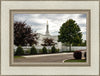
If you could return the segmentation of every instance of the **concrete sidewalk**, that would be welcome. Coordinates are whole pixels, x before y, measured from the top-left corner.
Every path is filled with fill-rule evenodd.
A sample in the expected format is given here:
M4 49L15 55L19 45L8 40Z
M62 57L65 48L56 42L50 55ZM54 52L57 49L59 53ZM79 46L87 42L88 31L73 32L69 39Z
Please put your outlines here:
M74 52L70 53L62 53L50 54L44 54L36 55L32 55L22 56L26 58L36 57L40 57L51 56L64 55L74 54L72 53Z

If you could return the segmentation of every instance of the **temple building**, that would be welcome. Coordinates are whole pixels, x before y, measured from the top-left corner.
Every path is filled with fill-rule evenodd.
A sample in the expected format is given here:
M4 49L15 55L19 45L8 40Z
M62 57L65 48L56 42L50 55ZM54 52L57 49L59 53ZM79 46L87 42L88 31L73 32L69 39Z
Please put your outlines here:
M44 46L40 45L44 43L43 40L44 39L46 38L53 39L53 42L57 43L55 45L56 48L60 50L62 47L62 43L60 42L58 42L58 36L54 36L50 35L49 31L49 27L48 22L47 20L46 30L45 34L38 33L38 37L39 37L37 41L38 41L38 44L36 46L37 49L40 49ZM45 46L48 47L50 46Z
M49 26L48 22L47 22L45 34L40 33L36 33L38 34L38 40L36 41L38 41L37 45L34 45L36 48L38 50L43 48L42 44L44 43L44 39L48 38L49 39L53 39L53 42L57 44L55 44L56 49L59 49L59 52L66 51L70 50L69 49L69 46L65 46L63 43L59 42L58 41L58 35L54 36L50 35ZM81 50L84 49L82 50L86 49L86 46L73 46L72 49L74 51L79 50ZM23 46L21 47L25 50L24 51L31 48L31 46L27 45L29 46ZM14 50L15 52L17 48L18 47L14 45ZM46 46L47 49L51 49L51 46Z

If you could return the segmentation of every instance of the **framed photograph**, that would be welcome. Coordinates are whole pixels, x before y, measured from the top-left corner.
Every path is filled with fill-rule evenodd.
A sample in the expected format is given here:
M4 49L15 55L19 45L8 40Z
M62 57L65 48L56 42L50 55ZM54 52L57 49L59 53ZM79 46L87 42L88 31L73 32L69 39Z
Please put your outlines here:
M34 66L39 65L47 65L58 66L63 65L67 66L71 65L75 66L84 65L90 65L90 52L90 41L89 43L90 38L90 30L89 28L90 26L88 22L90 22L90 10L72 10L74 11L68 10L28 10L11 10L10 13L11 24L10 24L12 28L10 29L12 30L10 33L10 39L12 43L10 55L11 57L10 56L11 65L25 65L30 66L30 65ZM22 48L23 50L22 49L23 54L17 49ZM72 26L68 23L72 23L73 26ZM89 34L87 37L86 38L86 34ZM64 24L64 23L66 23L65 27ZM76 54L81 53L78 55ZM71 30L72 29L74 30ZM27 33L28 32L30 33ZM75 32L77 33L74 33ZM88 56L85 56L86 55Z
M51 1L44 0L46 1L40 1L28 0L30 1L24 0L6 0L2 0L1 3L1 32L0 37L1 35L1 60L0 58L1 66L0 65L1 72L1 76L5 75L9 76L10 75L15 75L22 76L20 75L37 76L42 76L40 75L47 76L65 76L63 75L70 76L100 76L99 71L100 68L99 63L99 15L100 11L99 4L100 6L99 1L86 1L82 0L78 1L71 1L65 0L55 1L49 0Z

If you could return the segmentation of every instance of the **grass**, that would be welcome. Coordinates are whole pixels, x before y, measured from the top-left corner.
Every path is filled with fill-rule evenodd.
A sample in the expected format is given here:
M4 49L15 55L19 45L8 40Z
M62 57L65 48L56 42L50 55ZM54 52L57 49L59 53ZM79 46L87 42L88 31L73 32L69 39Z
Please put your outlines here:
M71 60L66 60L63 62L86 62L86 60L84 59L76 59L78 60L74 59L69 59Z
M25 57L19 56L14 56L14 58L23 58Z
M70 53L71 52L75 52L73 51L61 51L63 52Z

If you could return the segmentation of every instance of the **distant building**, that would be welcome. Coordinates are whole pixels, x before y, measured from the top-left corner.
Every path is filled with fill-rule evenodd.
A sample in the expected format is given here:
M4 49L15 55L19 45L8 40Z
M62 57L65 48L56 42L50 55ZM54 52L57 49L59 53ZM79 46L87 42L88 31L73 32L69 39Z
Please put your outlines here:
M39 37L37 41L38 41L38 45L37 43L36 48L40 49L44 46L40 45L43 44L43 39L48 38L54 39L52 40L56 43L55 46L57 49L62 49L62 43L60 42L58 42L58 36L54 36L50 35L49 31L49 27L48 22L47 20L46 30L45 35L44 35L40 33L38 33L38 37ZM48 45L47 47L49 47Z
M38 41L37 45L34 46L38 49L42 49L43 47L41 44L45 43L43 41L43 39L48 38L52 39L51 38L54 40L52 41L56 43L55 46L57 50L58 48L60 52L63 51L68 51L69 49L69 47L64 45L63 43L59 42L58 41L58 36L54 36L50 35L49 30L49 26L47 21L46 30L45 34L38 33L38 37L39 37L37 41ZM72 50L74 51L78 50L82 50L86 49L86 46L72 46ZM24 50L30 49L32 47L30 46L22 46ZM18 49L16 48L18 47L14 45L14 50ZM49 46L45 46L49 49L51 49L51 47Z

